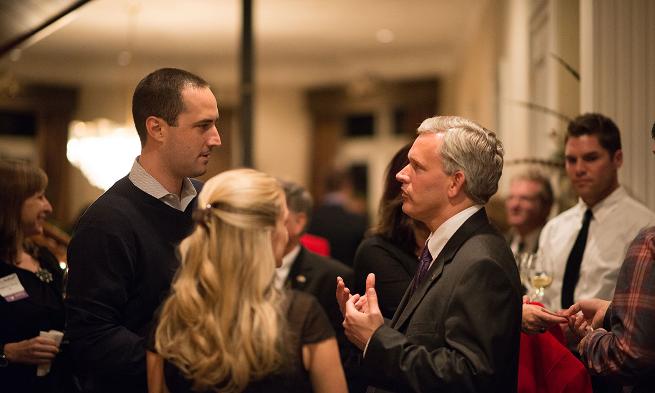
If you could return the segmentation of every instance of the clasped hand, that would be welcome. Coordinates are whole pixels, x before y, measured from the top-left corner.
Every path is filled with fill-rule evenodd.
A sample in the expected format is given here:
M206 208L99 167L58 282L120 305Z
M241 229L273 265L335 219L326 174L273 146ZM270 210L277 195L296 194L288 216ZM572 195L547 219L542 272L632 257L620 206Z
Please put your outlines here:
M59 351L57 344L52 339L40 336L37 336L33 338L14 343L6 343L4 350L9 363L33 364L38 365L48 364L53 360Z
M352 295L341 277L337 277L336 297L342 314L344 317L343 325L345 334L348 339L361 350L364 350L373 333L385 322L379 308L377 295L375 289L375 275L371 273L367 276L366 283L366 292L364 296L358 294Z

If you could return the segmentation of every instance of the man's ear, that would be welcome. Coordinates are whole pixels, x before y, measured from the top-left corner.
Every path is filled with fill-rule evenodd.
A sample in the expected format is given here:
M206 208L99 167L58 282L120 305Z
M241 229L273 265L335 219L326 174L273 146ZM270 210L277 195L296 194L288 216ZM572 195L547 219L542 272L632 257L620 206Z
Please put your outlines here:
M614 154L613 159L614 160L612 160L616 169L618 169L622 166L623 160L623 156L622 149L618 149Z
M148 138L161 143L164 138L164 127L166 123L160 118L153 116L149 116L146 120L146 129L148 134Z
M297 214L297 225L298 223L300 233L304 233L306 229L308 222L308 218L306 213L302 212L298 213Z
M453 198L459 195L463 190L465 182L465 176L464 172L457 170L451 177L451 181L447 191L449 198Z

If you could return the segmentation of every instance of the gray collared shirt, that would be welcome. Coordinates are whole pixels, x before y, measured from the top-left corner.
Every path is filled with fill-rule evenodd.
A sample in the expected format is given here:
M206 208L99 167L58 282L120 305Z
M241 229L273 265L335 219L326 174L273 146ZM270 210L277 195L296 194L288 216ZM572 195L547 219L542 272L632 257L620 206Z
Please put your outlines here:
M138 188L150 195L160 200L164 203L173 208L184 212L188 206L197 194L196 190L189 178L184 178L180 197L168 191L151 175L140 165L138 161L139 157L137 157L134 162L128 177L131 182Z

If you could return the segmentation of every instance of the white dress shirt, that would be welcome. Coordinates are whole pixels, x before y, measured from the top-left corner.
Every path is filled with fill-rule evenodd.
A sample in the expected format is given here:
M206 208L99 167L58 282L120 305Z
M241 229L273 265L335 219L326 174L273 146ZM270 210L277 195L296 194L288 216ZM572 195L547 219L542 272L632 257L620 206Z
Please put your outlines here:
M580 275L574 294L574 301L591 298L612 299L617 277L628 247L631 242L643 228L655 225L655 214L646 207L629 196L623 188L619 187L603 200L596 204L592 209L593 218L590 223L587 240L580 268ZM539 242L539 249L541 256L551 263L553 272L553 281L551 286L545 290L543 302L550 309L558 311L561 307L562 282L568 257L582 225L584 213L589 207L580 199L575 206L552 219L543 228Z
M290 252L283 257L281 266L276 269L275 273L274 286L278 289L282 290L290 272L291 267L294 261L300 252L301 247L299 243L297 246L293 248Z
M139 157L137 157L134 162L128 177L131 182L138 188L150 195L160 200L164 203L173 208L181 211L185 211L188 205L194 198L198 194L189 178L184 178L180 197L175 194L169 192L151 175L142 167L138 161Z
M438 255L443 249L448 241L455 233L468 219L482 208L482 205L474 205L461 211L448 219L433 232L431 233L426 242L432 258L432 262L429 267L431 267Z

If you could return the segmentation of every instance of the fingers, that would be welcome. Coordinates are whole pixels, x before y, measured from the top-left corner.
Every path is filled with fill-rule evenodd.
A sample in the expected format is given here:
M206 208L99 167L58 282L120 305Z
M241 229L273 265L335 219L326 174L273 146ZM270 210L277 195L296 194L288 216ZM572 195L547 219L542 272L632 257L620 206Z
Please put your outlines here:
M345 315L345 304L347 300L351 297L349 289L345 285L343 279L339 276L337 278L336 295L336 299L340 309L342 315Z
M367 275L366 282L366 293L368 294L370 288L374 288L375 286L375 275L374 273L370 273Z
M346 301L345 306L345 316L352 313L357 312L357 309L355 305L360 299L360 295L356 294L356 295L352 296Z
M371 286L371 287L367 289L366 298L367 296L368 307L369 313L372 312L379 312L378 299L376 291L374 286ZM373 274L368 275L372 277ZM373 281L374 283L374 279L373 277Z
M361 296L355 304L356 309L361 312L365 312L366 311L367 301L367 296L365 295L366 296Z
M566 316L566 317L574 315L581 311L581 306L579 303L575 303L567 309L561 311L561 315Z

